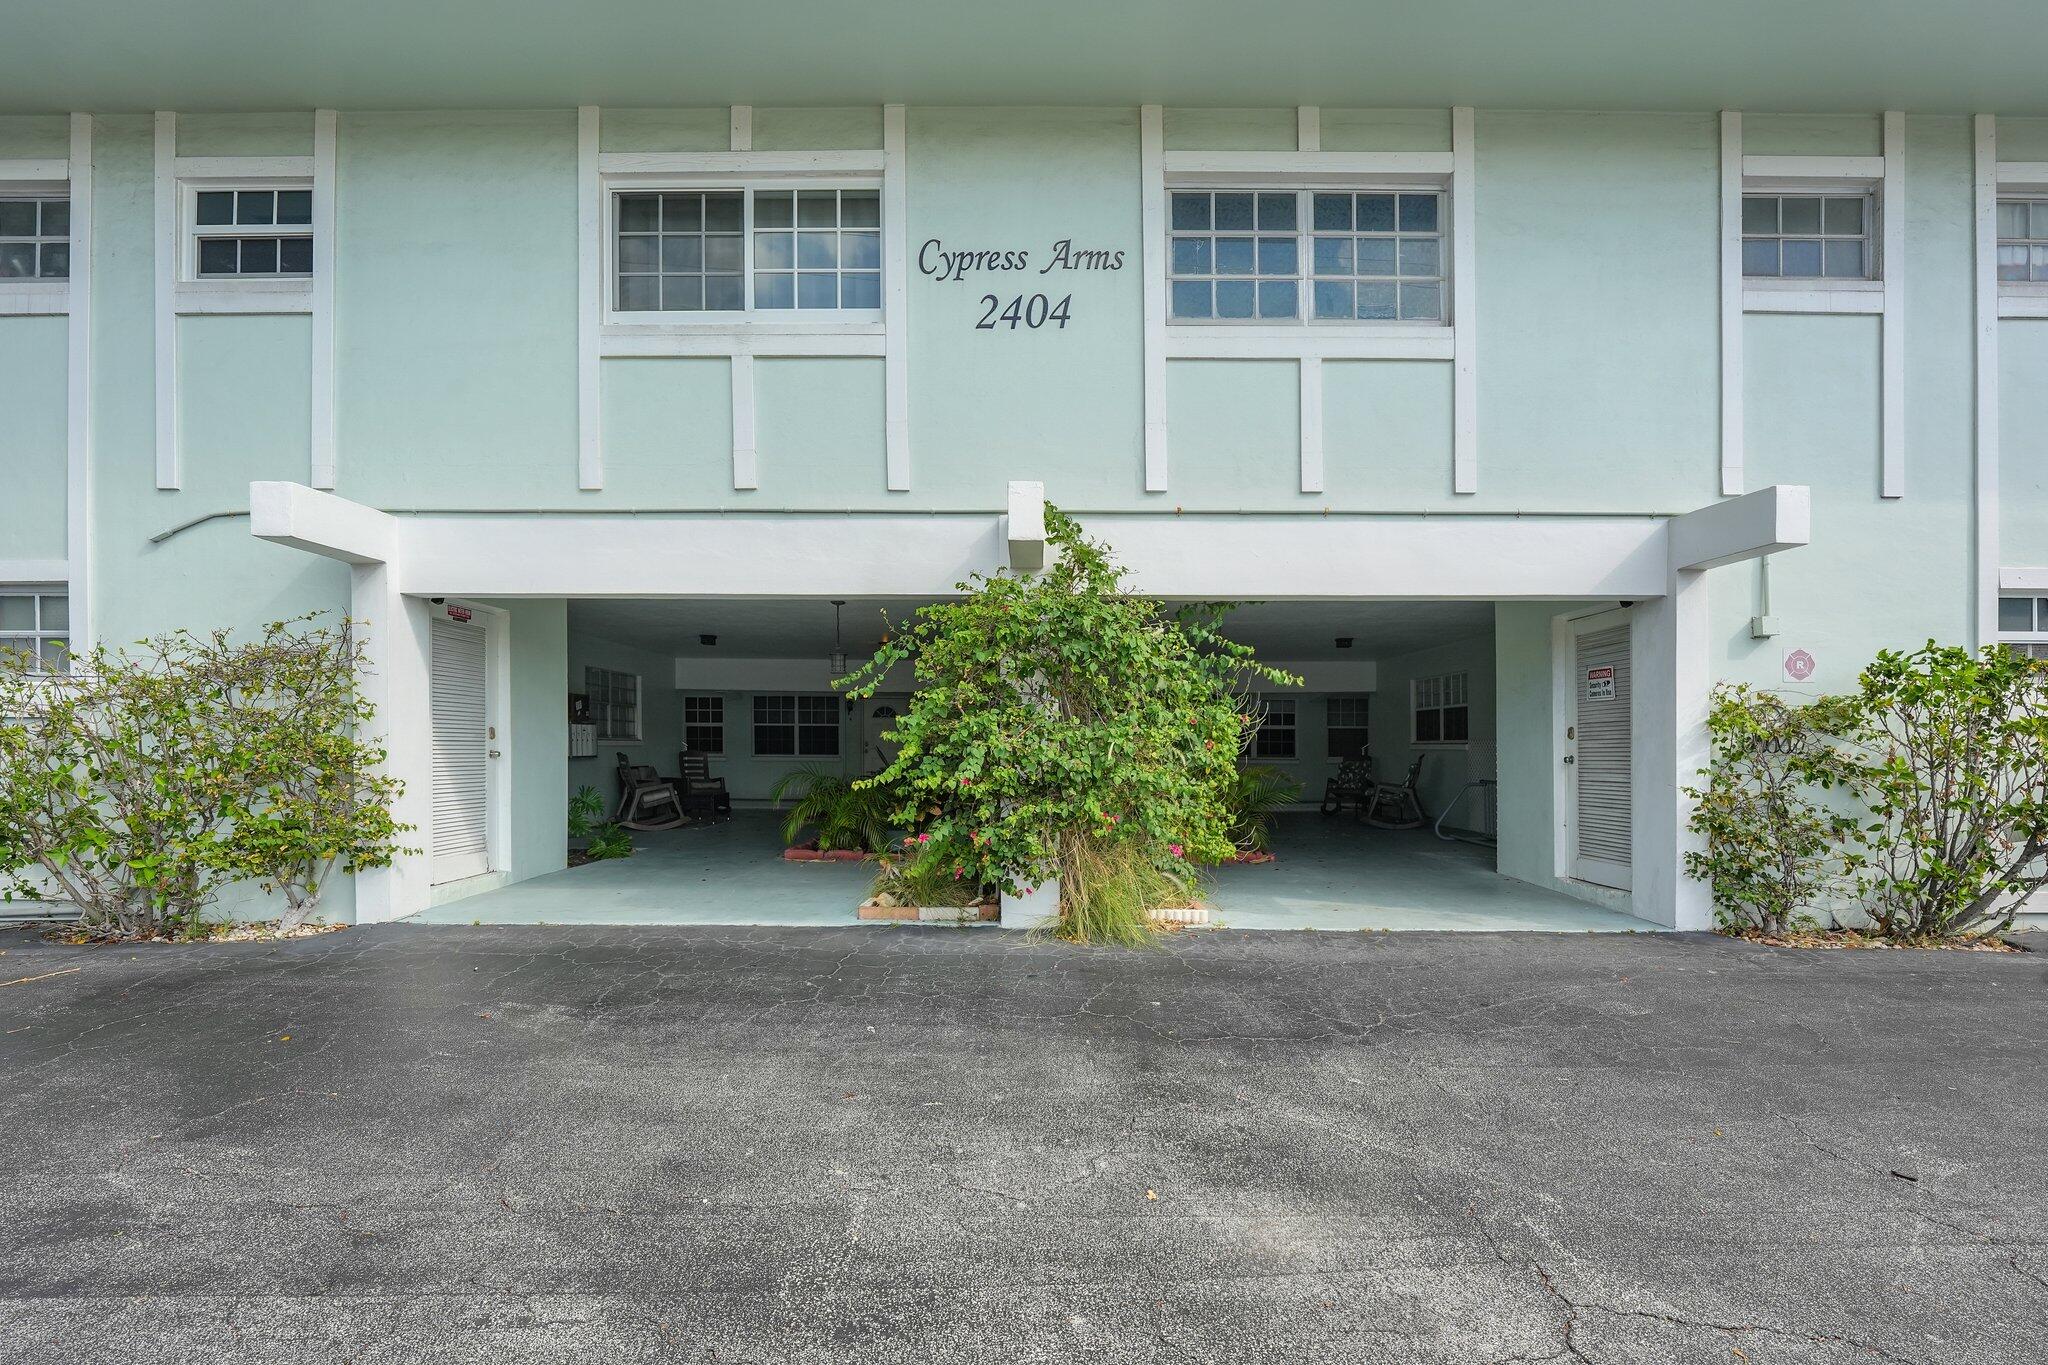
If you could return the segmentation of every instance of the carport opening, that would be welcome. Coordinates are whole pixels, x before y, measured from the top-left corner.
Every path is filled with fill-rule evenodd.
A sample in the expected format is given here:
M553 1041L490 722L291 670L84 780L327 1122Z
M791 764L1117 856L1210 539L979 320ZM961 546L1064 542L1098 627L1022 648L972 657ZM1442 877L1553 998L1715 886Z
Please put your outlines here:
M881 770L893 758L892 723L908 704L915 680L893 677L877 697L849 700L829 687L922 602L823 595L798 599L573 599L567 605L567 795L594 791L606 815L680 826L634 832L634 857L579 866L461 903L454 916L491 918L495 901L551 905L542 918L715 923L850 923L873 872L863 864L788 861L777 785L806 768L852 778ZM1224 631L1303 680L1299 687L1265 687L1252 696L1260 720L1243 762L1280 775L1290 793L1269 820L1271 855L1214 869L1210 921L1237 928L1580 928L1614 912L1500 874L1496 851L1504 829L1522 820L1548 838L1549 805L1501 795L1500 643L1494 602L1251 602L1228 610ZM636 803L635 787L651 779L672 789L676 802ZM1512 660L1515 670L1549 675L1548 659ZM1524 729L1523 743L1550 743Z

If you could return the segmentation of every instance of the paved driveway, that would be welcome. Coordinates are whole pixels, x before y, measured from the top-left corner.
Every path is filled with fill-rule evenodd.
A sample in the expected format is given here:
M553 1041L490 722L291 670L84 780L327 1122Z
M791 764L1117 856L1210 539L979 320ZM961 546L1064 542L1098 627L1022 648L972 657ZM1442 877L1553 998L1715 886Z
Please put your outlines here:
M1144 953L1077 951L987 930L392 928L283 945L76 951L0 935L0 981L65 973L0 987L0 1358L9 1361L1200 1361L2021 1362L2048 1351L2048 986L2040 956L1782 952L1687 936L1207 934Z

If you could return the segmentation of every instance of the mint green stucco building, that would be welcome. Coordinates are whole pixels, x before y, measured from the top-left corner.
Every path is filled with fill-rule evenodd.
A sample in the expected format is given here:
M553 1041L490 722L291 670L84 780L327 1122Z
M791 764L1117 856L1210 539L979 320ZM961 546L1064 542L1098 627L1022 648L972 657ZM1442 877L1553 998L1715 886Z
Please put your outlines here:
M1712 682L1840 687L1878 647L1939 639L2048 645L2048 106L2038 22L2017 4L1981 2L1875 15L1861 4L1355 6L724 7L357 6L287 15L100 1L14 16L0 68L0 639L45 650L333 608L369 622L376 693L423 851L336 894L337 910L369 921L561 867L566 793L611 783L617 753L671 772L683 747L704 751L742 805L799 762L872 767L887 717L830 698L831 654L873 644L881 621L979 571L1036 562L1044 500L1081 514L1162 597L1246 601L1237 628L1308 682L1272 703L1257 749L1317 791L1361 744L1385 777L1423 757L1422 804L1497 836L1499 873L1689 928L1707 922L1705 891L1682 874L1684 798Z

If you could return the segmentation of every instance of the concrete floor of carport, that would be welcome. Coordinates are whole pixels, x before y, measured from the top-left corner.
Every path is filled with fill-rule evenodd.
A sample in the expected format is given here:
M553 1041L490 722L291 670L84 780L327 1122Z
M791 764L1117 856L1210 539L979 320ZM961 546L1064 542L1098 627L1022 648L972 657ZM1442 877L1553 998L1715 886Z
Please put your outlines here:
M1655 928L1646 921L1541 888L1497 876L1489 849L1436 839L1429 831L1388 832L1361 827L1353 818L1288 812L1276 820L1274 863L1217 868L1210 898L1214 923L1235 929L1628 931ZM413 917L420 923L698 925L829 925L850 923L874 873L871 864L847 862L791 862L781 859L777 813L742 810L726 821L672 831L636 833L633 857L585 865L442 904Z

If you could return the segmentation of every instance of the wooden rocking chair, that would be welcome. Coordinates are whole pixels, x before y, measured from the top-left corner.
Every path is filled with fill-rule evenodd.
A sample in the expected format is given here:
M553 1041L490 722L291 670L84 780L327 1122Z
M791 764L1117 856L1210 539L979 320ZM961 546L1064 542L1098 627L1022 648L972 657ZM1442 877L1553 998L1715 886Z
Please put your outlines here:
M699 751L683 750L678 753L680 775L677 786L685 814L694 816L700 814L708 817L729 816L733 808L724 778L710 775L707 754Z
M1375 784L1360 817L1366 823L1378 828L1394 830L1421 828L1426 822L1417 794L1419 776L1427 754L1418 754L1413 760L1405 781L1398 787L1388 784Z
M652 765L631 765L625 753L619 751L617 768L621 799L613 820L625 828L644 831L678 828L687 822L674 785L659 777Z
M1347 802L1355 804L1362 813L1373 789L1372 762L1369 752L1363 752L1342 762L1337 773L1327 781L1319 810L1322 816L1333 816L1340 813Z

